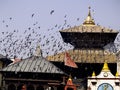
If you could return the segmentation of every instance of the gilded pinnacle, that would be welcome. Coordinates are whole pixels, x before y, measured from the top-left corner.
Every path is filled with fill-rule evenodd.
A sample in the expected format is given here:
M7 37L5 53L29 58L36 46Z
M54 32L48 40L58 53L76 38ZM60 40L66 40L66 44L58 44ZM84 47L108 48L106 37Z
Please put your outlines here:
M91 13L91 9L90 11L91 7L89 7L89 10L88 15L83 24L84 25L88 26L95 25L94 19L92 19Z

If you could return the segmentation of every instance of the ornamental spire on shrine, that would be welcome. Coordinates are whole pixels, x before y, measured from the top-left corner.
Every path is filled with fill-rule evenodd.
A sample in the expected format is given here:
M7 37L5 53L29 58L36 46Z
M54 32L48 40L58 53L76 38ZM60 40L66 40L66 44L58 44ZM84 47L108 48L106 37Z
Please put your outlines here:
M107 63L105 62L103 66L102 71L110 71Z
M92 18L91 13L91 9L90 11L91 7L89 7L89 10L88 15L83 23L83 25L88 26L95 25L94 19Z
M93 77L95 77L96 76L95 71L93 71L92 76Z

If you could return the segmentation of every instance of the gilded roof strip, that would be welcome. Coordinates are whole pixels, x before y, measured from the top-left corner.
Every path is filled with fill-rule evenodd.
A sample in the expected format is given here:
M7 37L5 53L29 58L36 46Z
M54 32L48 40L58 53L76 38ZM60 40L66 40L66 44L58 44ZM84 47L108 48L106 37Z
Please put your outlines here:
M66 51L70 54L72 60L73 60L78 63L104 63L106 61L109 63L115 63L116 61L116 55L112 53L104 51L105 50L68 50L70 51ZM62 52L64 53L61 53L54 55L46 57L49 61L62 62L64 62L65 55L63 54L66 52Z

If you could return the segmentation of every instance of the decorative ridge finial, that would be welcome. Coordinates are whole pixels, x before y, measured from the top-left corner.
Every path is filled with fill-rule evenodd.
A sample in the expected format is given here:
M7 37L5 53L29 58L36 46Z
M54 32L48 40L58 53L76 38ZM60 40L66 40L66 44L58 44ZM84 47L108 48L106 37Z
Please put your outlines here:
M42 56L42 51L41 53L40 45L37 45L35 52L35 56Z
M70 73L67 83L67 85L73 85L72 78L71 74Z
M119 73L117 71L115 75L117 77L119 77Z
M92 76L92 77L96 76L95 71L93 71Z
M105 62L103 66L102 71L110 71L107 63Z
M72 77L70 73L69 78L68 80L72 80Z
M83 25L92 26L90 25L95 25L94 19L92 19L91 12L91 7L89 5L88 9L89 9L88 15L83 24Z
M89 5L88 9L89 7L89 11L88 16L92 17L91 16L91 7Z

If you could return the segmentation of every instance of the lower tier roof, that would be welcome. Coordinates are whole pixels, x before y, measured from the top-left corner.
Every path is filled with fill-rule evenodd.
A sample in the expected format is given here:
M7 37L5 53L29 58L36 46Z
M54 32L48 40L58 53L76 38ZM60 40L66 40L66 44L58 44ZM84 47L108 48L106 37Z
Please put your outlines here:
M104 63L106 61L108 63L116 63L116 55L114 53L110 53L110 52L104 50L94 49L88 50L84 49L78 50L80 49L76 50L69 50L67 51L69 54L71 58L74 62L81 63ZM64 62L65 54L65 52L60 53L55 55L45 57L47 58L47 60L51 61L60 62Z
M22 60L18 62L9 64L8 66L1 69L0 71L3 72L17 72L15 73L20 72L27 72L42 73L53 73L60 74L64 74L64 72L59 68L55 66L55 65L44 58L42 57L32 56L32 57Z

